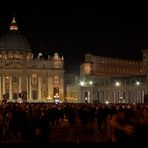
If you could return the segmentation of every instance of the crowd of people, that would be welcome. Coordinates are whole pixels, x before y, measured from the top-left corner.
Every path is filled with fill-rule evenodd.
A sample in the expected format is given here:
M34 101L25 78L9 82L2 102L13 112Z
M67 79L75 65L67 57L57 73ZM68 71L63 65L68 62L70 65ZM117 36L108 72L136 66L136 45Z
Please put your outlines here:
M14 141L18 140L24 142L30 141L31 142L50 142L50 130L54 125L62 124L65 118L67 119L71 127L77 126L78 121L81 125L82 130L84 133L87 129L89 123L96 123L97 129L100 133L107 132L107 142L113 142L111 143L118 142L144 142L148 141L148 104L106 104L96 103L92 104L86 103L81 103L77 104L71 103L61 103L57 104L51 103L21 103L1 102L0 107L0 142Z

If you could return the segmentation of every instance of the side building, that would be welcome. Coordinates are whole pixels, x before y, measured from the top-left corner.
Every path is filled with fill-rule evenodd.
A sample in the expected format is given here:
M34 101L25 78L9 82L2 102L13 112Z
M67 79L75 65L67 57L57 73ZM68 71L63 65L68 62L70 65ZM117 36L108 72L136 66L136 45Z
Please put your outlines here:
M65 73L64 82L65 90L64 88L65 92L65 102L71 103L75 103L82 102L78 99L80 99L79 95L80 96L79 92L80 94L80 88L78 84L79 84L79 75L69 73Z
M48 59L43 58L42 53L39 53L35 59L33 53L31 52L30 45L27 39L19 33L18 26L15 20L15 17L13 17L13 20L10 26L10 29L8 33L4 35L0 38L0 97L1 101L5 96L11 103L17 101L20 96L23 101L34 102L45 102L64 101L64 58L57 53L52 56L48 56Z
M144 103L144 98L145 96L148 92L148 85L147 81L148 71L147 73L148 67L148 50L143 50L143 60L141 61L131 60L116 58L97 56L90 54L85 54L85 59L84 63L80 66L80 74L79 83L75 84L78 86L77 92L78 90L77 94L79 94L79 98L78 102L89 103L99 102L100 103ZM74 89L72 85L70 89ZM67 87L67 91L69 90Z

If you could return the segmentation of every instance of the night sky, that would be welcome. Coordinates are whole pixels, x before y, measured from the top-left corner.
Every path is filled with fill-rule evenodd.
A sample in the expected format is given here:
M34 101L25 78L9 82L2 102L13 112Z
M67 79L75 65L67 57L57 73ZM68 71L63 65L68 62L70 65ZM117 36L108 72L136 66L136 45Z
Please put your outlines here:
M65 57L65 68L67 72L79 73L80 64L84 61L84 53L91 53L100 56L115 57L131 59L138 60L142 60L142 55L141 50L148 47L148 12L147 5L140 6L139 3L127 4L119 3L114 4L108 3L79 3L69 3L54 2L56 3L47 2L41 3L33 1L28 1L24 3L21 0L20 2L10 1L8 4L1 3L0 8L0 36L7 32L14 13L19 27L20 32L27 37L30 42L33 51L36 55L39 52L43 52L44 55L51 54L57 52Z

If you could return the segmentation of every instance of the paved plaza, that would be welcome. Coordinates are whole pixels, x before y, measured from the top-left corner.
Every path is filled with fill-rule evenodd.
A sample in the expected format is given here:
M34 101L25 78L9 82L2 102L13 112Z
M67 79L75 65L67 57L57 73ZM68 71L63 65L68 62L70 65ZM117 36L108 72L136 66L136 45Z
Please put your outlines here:
M106 133L102 133L98 131L97 127L96 122L88 124L86 128L83 128L79 122L76 127L72 128L66 119L65 119L63 123L58 123L60 124L56 125L50 129L49 137L50 141L50 143L105 143L107 142Z

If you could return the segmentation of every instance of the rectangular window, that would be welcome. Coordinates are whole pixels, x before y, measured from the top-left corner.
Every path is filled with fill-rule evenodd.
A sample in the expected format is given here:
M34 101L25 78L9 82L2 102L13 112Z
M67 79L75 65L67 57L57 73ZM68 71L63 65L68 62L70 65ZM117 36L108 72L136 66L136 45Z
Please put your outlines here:
M12 84L15 85L19 84L19 80L17 76L13 76L12 79Z
M33 74L32 77L32 85L37 85L38 83L38 79L36 74Z
M59 76L54 76L54 84L59 84Z

